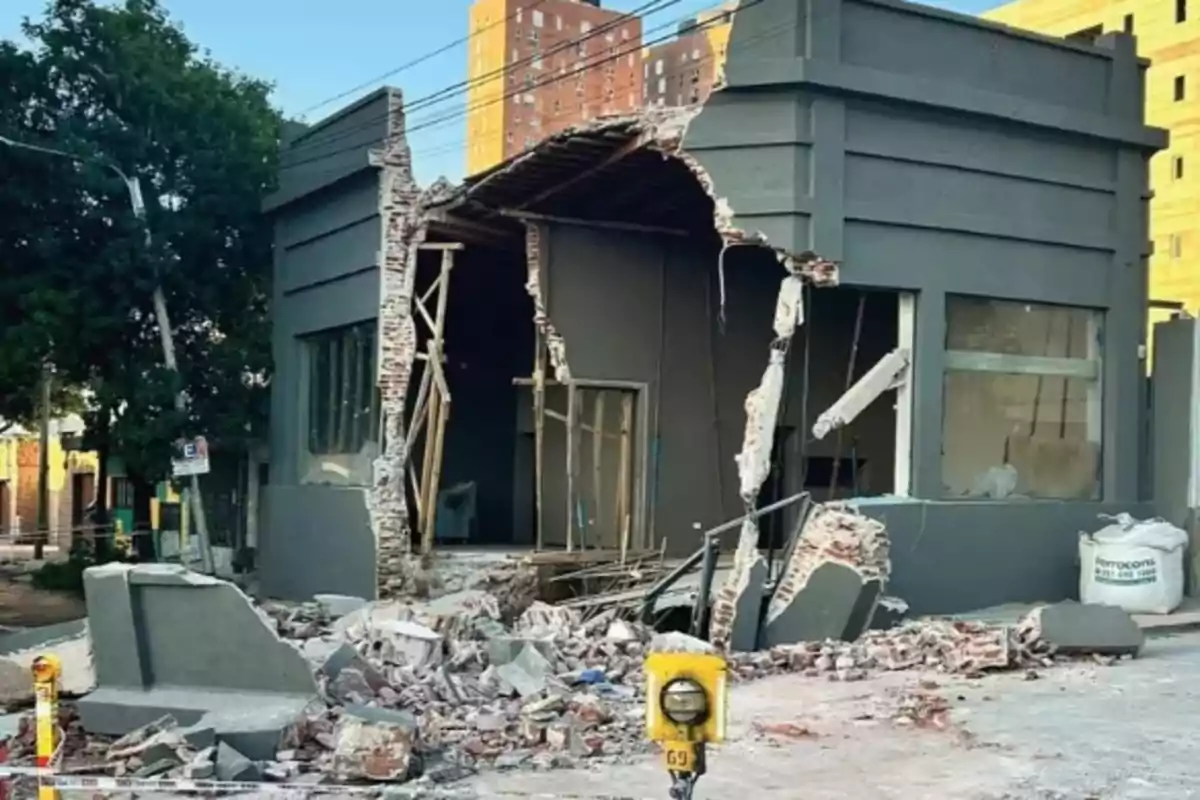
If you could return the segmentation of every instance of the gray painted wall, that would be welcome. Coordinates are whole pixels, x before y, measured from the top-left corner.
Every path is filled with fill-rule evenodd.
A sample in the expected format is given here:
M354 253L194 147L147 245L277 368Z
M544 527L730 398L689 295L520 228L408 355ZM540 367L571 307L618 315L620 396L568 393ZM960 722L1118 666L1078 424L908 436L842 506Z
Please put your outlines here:
M378 269L381 238L378 171L369 164L368 151L386 137L389 89L382 89L310 128L285 146L281 154L280 190L269 199L265 210L275 218L275 244L273 353L276 366L272 384L270 443L270 483L265 489L264 525L259 539L259 564L263 592L270 596L306 598L317 592L375 595L375 548L366 511L366 488L309 485L301 482L307 419L307 367L300 336L376 318L379 306L380 278Z
M914 494L936 498L941 493L942 361L946 294L967 294L1090 307L1105 312L1103 499L1124 502L1138 501L1144 403L1139 352L1146 328L1147 157L1166 142L1164 133L1143 126L1143 63L1136 59L1133 38L1118 33L1100 37L1097 48L1029 35L972 18L892 0L844 0L813 5L787 0L764 0L736 14L727 67L728 88L714 95L688 131L684 146L704 165L746 229L763 231L774 244L798 251L808 249L843 262L843 283L918 291L913 472Z
M817 4L764 0L736 15L727 67L728 88L713 97L688 131L684 146L708 169L743 228L765 232L774 244L841 260L843 284L907 289L917 294L913 396L913 495L940 499L946 295L965 294L1089 307L1104 312L1103 503L1044 502L903 504L887 516L894 543L895 590L921 611L947 611L1019 599L1055 599L1075 593L1074 536L1104 510L1146 510L1142 468L1146 443L1142 350L1146 329L1147 157L1165 144L1165 133L1144 127L1142 112L1144 62L1137 61L1132 38L1119 34L1104 35L1093 47L1029 35L947 12L886 0L847 0Z
M699 532L743 513L734 455L741 449L745 421L744 402L747 393L759 383L766 364L776 297L785 272L766 251L744 247L726 252L724 325L719 325L718 245L675 237L618 233L569 225L548 225L543 241L548 260L545 290L548 314L566 341L568 362L576 379L644 382L649 388L649 419L639 420L650 442L647 487L653 510L654 547L665 537L669 554L688 555L700 545ZM791 492L801 490L800 443L818 414L844 390L859 291L834 288L813 297L810 318L793 343L786 408L779 425L796 428L787 469ZM883 492L891 490L894 418L890 404L880 402L846 430L843 456L848 457L852 439L861 442L859 457L869 461L863 491ZM895 344L895 299L868 295L855 375L860 376ZM546 474L544 516L548 543L563 543L566 522L565 465L549 464ZM547 452L562 453L561 424L549 425ZM833 439L807 446L808 455L835 455ZM802 364L806 353L811 360L807 372ZM805 373L811 385L805 400Z

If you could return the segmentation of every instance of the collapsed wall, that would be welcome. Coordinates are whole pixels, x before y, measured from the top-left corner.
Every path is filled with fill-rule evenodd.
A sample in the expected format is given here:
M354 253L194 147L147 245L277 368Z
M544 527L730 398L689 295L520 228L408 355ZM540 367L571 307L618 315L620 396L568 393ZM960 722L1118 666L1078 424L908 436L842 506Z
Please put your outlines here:
M422 194L413 175L410 149L405 136L405 117L400 92L393 92L390 100L387 136L381 149L372 153L373 162L380 168L380 216L382 223L382 248L380 302L378 314L378 361L377 376L382 417L382 448L374 464L373 482L368 502L372 529L376 545L376 592L382 598L401 591L411 570L411 529L404 483L408 455L405 413L406 401L418 344L415 321L412 313L418 249L426 233L422 217Z
M417 253L425 237L427 221L425 209L437 203L448 187L439 184L422 194L412 175L410 150L404 137L404 113L398 95L392 102L388 141L375 157L382 171L380 204L384 238L383 273L379 320L380 356L379 377L385 441L376 465L370 509L378 556L377 568L378 592L383 597L400 591L414 570L411 525L403 483L408 459L404 412L417 346L413 301ZM729 247L752 245L769 249L784 269L773 326L775 332L762 382L746 399L747 422L742 451L737 458L743 501L748 512L757 506L758 494L768 474L773 433L782 397L787 353L794 331L803 321L803 287L806 282L821 286L837 284L837 265L810 252L796 254L769 244L761 233L749 233L735 226L733 207L717 191L710 174L682 147L686 130L700 109L650 109L637 117L639 138L635 145L683 163L713 205L713 227L723 241L719 267L723 267L724 253ZM543 337L555 380L565 382L571 379L564 338L556 329L548 312L542 284L544 262L543 231L536 223L527 223L525 241L527 267L526 288L534 307L533 323ZM746 584L749 573L761 565L757 551L758 523L749 519L742 527L733 577L715 602L714 627L720 632L736 605L737 586ZM510 164L508 170L537 155L539 146ZM547 142L572 136L578 128L550 137ZM609 120L582 127L592 128L615 123ZM718 635L714 640L727 642L728 636Z

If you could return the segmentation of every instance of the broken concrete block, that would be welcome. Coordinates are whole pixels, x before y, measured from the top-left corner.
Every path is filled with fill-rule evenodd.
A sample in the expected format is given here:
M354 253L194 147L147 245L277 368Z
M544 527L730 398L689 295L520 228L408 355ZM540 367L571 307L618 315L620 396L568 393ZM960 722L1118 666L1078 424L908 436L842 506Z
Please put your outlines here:
M139 754L162 734L177 729L178 725L177 720L169 714L160 717L127 733L109 746L106 755L107 760L123 760Z
M217 747L211 746L206 748L195 754L184 768L184 777L192 779L211 779L215 773L215 767L214 760Z
M334 594L317 594L312 597L321 607L323 611L331 617L343 617L368 605L368 600L358 597Z
M97 687L77 704L83 726L88 732L120 736L167 713L183 725L192 725L209 713L222 713L234 718L250 713L261 719L294 720L318 694L311 667L296 647L280 638L240 589L229 582L190 572L178 565L113 563L85 570L84 579Z
M305 717L305 708L297 709L292 703L263 703L254 707L254 705L207 713L197 725L211 726L215 731L217 741L225 743L254 761L264 761L272 759L277 751L281 748Z
M828 639L857 639L869 625L890 571L886 530L882 524L841 503L819 505L806 520L799 543L783 572L768 607L763 644L767 646Z
M364 658L349 644L343 644L328 657L318 671L329 679L335 698L342 699L350 692L365 693L368 697L389 685L387 679Z
M202 751L216 745L216 731L214 726L201 722L179 730L178 732L184 742L194 750Z
M371 644L370 649L385 661L415 668L432 666L440 662L442 638L437 632L416 622L405 620L372 620L369 627Z
M538 693L545 689L552 673L552 665L539 651L536 646L527 643L514 660L497 668L497 675L514 688L518 694L524 697Z
M764 610L765 584L768 574L766 562L760 554L756 553L744 572L744 579L738 587L739 591L732 607L733 615L729 623L728 648L733 651L748 652L757 649L759 636Z
M540 601L535 601L520 616L514 623L514 631L528 638L535 639L569 639L574 630L580 626L581 618L576 610L560 606L556 606Z
M222 742L217 747L215 757L215 774L217 780L228 781L255 781L261 777L261 772L256 764L244 755L229 745Z
M402 781L408 776L418 735L417 723L413 716L404 712L363 706L346 706L336 728L336 745L334 751L334 769L341 778L378 781Z
M158 776L168 772L180 765L183 762L177 757L173 755L169 758L166 758L155 761L146 760L141 767L140 767L133 772L133 777L138 778L148 778Z
M864 581L860 572L846 565L834 562L827 562L819 565L812 571L806 582L793 593L788 603L777 607L769 617L764 628L764 646L770 647L801 642L816 642L828 640L854 641L865 631L879 596L880 588L878 580Z
M631 625L624 620L616 619L611 622L605 634L605 638L611 641L626 642L638 641L638 636Z
M555 657L555 649L552 642L544 639L533 639L511 636L497 636L489 639L486 643L486 656L489 664L498 667L510 663L518 657L523 649L527 646L535 647L547 660L552 661Z
M1144 643L1145 635L1130 614L1119 607L1066 601L1036 608L1018 625L1027 640L1036 640L1048 645L1058 654L1138 655Z

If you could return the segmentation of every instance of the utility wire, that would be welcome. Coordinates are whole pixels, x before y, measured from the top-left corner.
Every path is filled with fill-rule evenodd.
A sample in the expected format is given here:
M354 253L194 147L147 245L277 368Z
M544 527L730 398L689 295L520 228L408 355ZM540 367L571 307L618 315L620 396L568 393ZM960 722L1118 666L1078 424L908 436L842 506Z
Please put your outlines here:
M606 22L577 37L565 41L545 52L532 55L482 74L437 90L404 103L405 114L445 102L506 74L531 65L540 59L544 59L574 48L644 15L654 14L678 3L683 0L651 0L629 12ZM293 152L310 149L344 139L386 120L389 113L384 112L349 129L314 138L297 144Z
M478 35L513 20L525 10L532 11L549 0L536 0L525 9L519 7L510 15L473 31L438 48L400 65L386 72L299 111L301 116L363 90L391 77L428 61L461 45L465 44Z
M398 135L406 136L424 129L441 126L465 116L471 112L509 99L513 97L574 76L609 62L617 60L637 50L672 39L675 35L673 32L599 60L576 68L561 75L552 76L529 87L519 87L500 96L468 105L464 110L444 114L438 117L425 120L415 125L407 126ZM361 149L362 144L355 145L330 151L317 156L291 162L281 166L281 170L291 169L345 152ZM795 27L796 23L790 22L769 30L747 41L765 38L789 27ZM693 32L724 22L718 17L693 27ZM746 0L738 10L744 10L760 3L765 0ZM393 136L385 136L380 142L385 148L392 142ZM657 27L653 30L676 26L681 19ZM691 18L689 14L682 19Z

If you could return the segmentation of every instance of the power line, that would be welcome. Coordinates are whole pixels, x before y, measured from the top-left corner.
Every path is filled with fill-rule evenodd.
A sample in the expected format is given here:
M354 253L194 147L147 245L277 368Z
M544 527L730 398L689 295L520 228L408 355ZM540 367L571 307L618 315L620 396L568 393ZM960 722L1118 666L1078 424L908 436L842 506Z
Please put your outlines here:
M580 66L564 74L553 76L536 83L530 87L522 87L499 96L467 106L463 111L453 112L410 126L406 126L400 135L408 135L421 130L439 126L462 117L473 111L510 99L514 96L572 77L609 62L617 60L644 47L660 43L674 38L676 33L672 32L648 42L643 42L633 47L597 61ZM280 170L290 169L327 158L342 153L358 149L363 145L354 145L283 165ZM724 22L720 16L698 24L691 29L692 33ZM687 15L683 18L657 27L653 31L675 26L693 15ZM744 10L764 1L762 0L746 0L739 10ZM393 137L385 136L381 142L386 147ZM789 23L780 27L794 27L796 23ZM768 34L764 33L755 38L763 38Z
M456 96L468 93L473 89L507 73L533 64L537 61L579 46L612 30L617 27L642 16L656 13L677 4L683 0L651 0L641 6L601 24L582 35L561 43L545 53L538 53L427 94L404 104L405 114L430 106L439 104ZM384 112L349 129L332 133L299 143L292 152L308 150L342 140L386 120L389 113Z
M518 7L513 13L506 17L484 26L423 55L402 64L386 72L344 91L301 110L298 114L301 116L363 90L391 77L428 61L463 44L467 43L476 36L512 20L522 13L522 8ZM533 4L527 8L531 11L549 0L534 0Z

